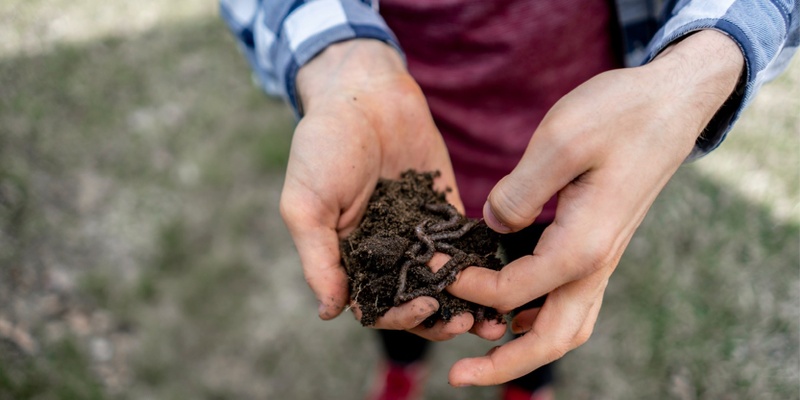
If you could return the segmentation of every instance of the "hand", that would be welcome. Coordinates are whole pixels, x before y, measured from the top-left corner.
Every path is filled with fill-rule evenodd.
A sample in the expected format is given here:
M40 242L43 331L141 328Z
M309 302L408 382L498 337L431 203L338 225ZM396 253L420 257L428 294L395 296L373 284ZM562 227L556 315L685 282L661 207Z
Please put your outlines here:
M340 263L339 240L357 227L379 177L399 178L401 172L411 168L421 171L439 170L442 176L436 181L437 189L452 188L447 200L463 211L449 157L440 134L436 128L419 87L407 72L397 52L386 44L371 40L352 40L331 46L299 71L297 84L305 115L295 130L281 200L281 212L299 252L306 280L318 298L320 318L327 320L338 316L350 301L346 274ZM432 340L444 340L471 329L483 337L499 338L505 329L502 325L479 324L473 328L474 318L468 314L457 315L447 324L440 323L428 329L418 325L439 308L437 301L430 297L421 297L392 309L376 323L375 328L405 329ZM360 317L358 306L354 305L355 315Z
M616 70L596 76L561 99L548 113L534 135L524 156L514 171L499 182L490 194L484 213L487 223L498 232L516 231L530 225L548 199L557 191L559 198L555 220L545 231L533 254L512 262L499 272L468 267L448 290L456 296L508 312L548 292L543 308L523 311L512 322L512 329L527 334L491 351L484 357L462 359L451 368L449 379L452 385L490 385L509 381L557 359L588 340L598 315L606 285L623 252L657 195L688 155L698 135L733 90L743 66L743 59L736 43L716 31L701 31L670 47L651 63L639 68Z

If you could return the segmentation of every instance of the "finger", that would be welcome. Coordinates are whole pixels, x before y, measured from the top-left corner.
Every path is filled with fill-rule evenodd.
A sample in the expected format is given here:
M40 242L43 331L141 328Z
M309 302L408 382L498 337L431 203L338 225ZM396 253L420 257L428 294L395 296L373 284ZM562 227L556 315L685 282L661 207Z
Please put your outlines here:
M474 323L474 319L472 315L468 313L461 313L463 314L454 315L450 321L437 321L432 327L428 328L420 324L414 328L408 330L408 331L431 341L445 341L467 332L471 329Z
M487 340L498 340L503 337L506 331L507 327L503 320L483 320L475 323L469 331L469 332ZM438 272L450 259L451 257L442 253L435 253L434 255L428 263L428 265L434 273Z
M407 330L417 327L426 319L437 311L439 307L439 303L433 297L419 297L390 309L382 316L378 318L372 327L377 329L398 330ZM353 303L351 308L356 319L360 321L362 316L362 312L357 304Z
M430 341L442 341L449 340L468 331L473 326L474 320L471 314L465 313L454 316L449 322L438 321L431 327L426 327L421 323L438 310L438 303L435 299L428 297L419 297L389 310L386 314L377 320L373 328L395 330L406 330ZM351 308L356 319L361 320L362 313L357 304L353 304Z
M487 340L494 341L501 339L505 334L507 327L505 321L492 319L493 320L485 320L475 323L470 331L473 334Z
M430 328L426 328L421 326L410 331L430 340L438 341L447 340L464 333L468 331L478 336L488 340L497 340L505 334L506 327L503 322L484 320L475 324L474 315L468 313L464 313L453 316L450 321L446 322L438 321L436 325ZM442 253L435 253L428 265L434 273L440 269L451 258L447 255Z
M442 253L436 252L427 264L430 269L434 273L438 272L451 258L449 255Z
M449 382L455 386L478 385L493 385L509 381L526 374L543 365L562 357L565 353L584 343L591 332L591 328L585 328L586 324L593 325L600 307L599 302L608 279L603 271L598 271L596 275L580 281L571 283L552 292L537 316L532 329L523 336L495 349L485 356L460 360L450 369Z
M512 333L517 334L522 334L531 330L534 323L540 311L540 308L533 308L518 312L516 316L512 320L510 328Z
M577 336L580 339L586 338L582 341L584 342L588 340L592 334L597 321L602 304L603 297L601 296L593 303L591 308L588 313L587 318Z
M346 273L340 263L339 240L335 227L338 215L326 211L325 207L307 199L314 199L315 196L302 194L297 191L284 187L281 199L281 214L290 232L299 254L305 279L316 296L319 305L318 310L320 318L327 320L331 319L340 314L349 301L348 287Z
M456 297L497 309L500 313L507 313L543 295L564 284L580 277L579 260L572 252L571 240L580 240L575 236L569 237L570 231L554 222L544 232L532 255L522 257L506 265L499 271L477 267L469 267L461 272L447 290Z

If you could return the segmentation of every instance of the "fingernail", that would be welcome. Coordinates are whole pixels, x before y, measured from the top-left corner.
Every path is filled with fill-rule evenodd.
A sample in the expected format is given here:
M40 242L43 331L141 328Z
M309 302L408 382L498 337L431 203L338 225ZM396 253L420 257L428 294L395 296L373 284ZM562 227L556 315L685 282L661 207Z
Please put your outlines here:
M327 307L323 302L319 301L318 302L318 311L319 315L326 315L327 313Z
M487 225L492 229L499 233L507 233L512 232L510 228L501 222L499 220L493 213L491 206L487 200L483 208L483 215Z

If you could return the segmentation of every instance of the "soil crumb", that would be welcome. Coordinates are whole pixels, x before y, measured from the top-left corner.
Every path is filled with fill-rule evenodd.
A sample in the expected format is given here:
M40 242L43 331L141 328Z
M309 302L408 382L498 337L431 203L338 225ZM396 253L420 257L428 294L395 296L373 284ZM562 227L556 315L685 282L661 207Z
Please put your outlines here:
M361 322L365 326L371 326L392 307L421 296L435 297L440 305L439 310L422 323L429 328L439 320L448 321L455 315L465 312L473 313L476 321L495 319L502 322L503 316L493 309L457 298L445 291L445 287L455 281L457 273L471 265L499 270L503 264L498 256L499 236L481 221L467 218L446 202L444 193L433 190L433 181L439 172L417 172L410 170L403 173L399 180L380 179L369 202L363 219L358 228L340 242L343 263L348 275L351 296L359 305L363 314ZM447 253L452 259L435 275L426 264L435 252Z

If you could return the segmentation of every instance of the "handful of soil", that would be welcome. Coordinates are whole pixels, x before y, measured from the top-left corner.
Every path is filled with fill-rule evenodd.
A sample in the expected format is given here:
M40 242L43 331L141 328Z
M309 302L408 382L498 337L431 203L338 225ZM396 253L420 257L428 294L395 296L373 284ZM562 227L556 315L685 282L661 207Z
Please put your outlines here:
M469 266L478 266L498 270L503 266L498 256L499 235L478 220L469 219L459 214L455 208L446 202L444 194L433 190L433 180L439 173L420 173L410 170L403 173L399 180L380 179L369 202L363 219L358 228L340 242L342 261L348 275L351 296L359 305L363 314L360 322L365 326L371 326L392 307L421 296L434 297L440 304L439 310L424 321L423 325L429 327L439 320L448 321L455 315L465 312L473 313L476 321L495 319L499 321L503 318L496 310L463 300L448 293L443 289L455 281L457 273ZM435 274L426 264L435 252L447 253L452 259Z

